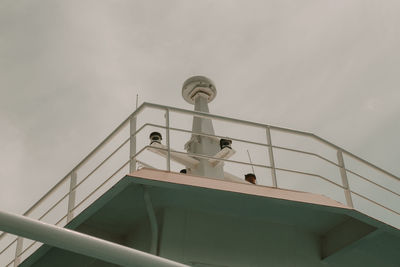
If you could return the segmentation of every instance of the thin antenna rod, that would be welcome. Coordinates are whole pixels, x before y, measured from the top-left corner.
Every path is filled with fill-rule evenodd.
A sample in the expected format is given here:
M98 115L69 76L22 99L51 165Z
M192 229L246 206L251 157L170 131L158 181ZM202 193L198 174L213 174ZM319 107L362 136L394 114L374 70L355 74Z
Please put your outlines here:
M250 155L249 151L247 148L247 152L250 164L251 164L253 174L255 174L254 168Z
M139 98L137 93L136 98L136 110L138 107L138 98Z

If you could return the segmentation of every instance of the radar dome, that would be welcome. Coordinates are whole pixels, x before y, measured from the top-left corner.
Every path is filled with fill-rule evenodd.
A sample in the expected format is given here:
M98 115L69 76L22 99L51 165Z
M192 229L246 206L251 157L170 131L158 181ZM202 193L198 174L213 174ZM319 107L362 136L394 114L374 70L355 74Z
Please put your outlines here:
M198 93L202 93L208 96L208 102L211 102L215 97L217 93L215 86L212 80L204 76L193 76L185 81L183 85L182 91L182 95L185 100L190 104L194 104L194 101L195 97Z

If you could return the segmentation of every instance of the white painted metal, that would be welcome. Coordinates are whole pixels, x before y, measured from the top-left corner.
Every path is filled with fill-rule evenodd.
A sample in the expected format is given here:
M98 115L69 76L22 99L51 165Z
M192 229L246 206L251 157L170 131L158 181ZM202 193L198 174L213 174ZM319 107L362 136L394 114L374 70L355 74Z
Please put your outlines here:
M277 187L277 179L276 175L275 162L273 152L273 150L271 138L270 127L266 127L266 133L268 149L268 154L270 162L271 169L272 185L273 187Z
M144 103L136 110L126 119L115 129L97 146L82 160L75 166L73 170L77 170L97 154L99 150L112 140L112 138L118 134L127 124L129 120L132 116L136 116L142 112L148 105ZM65 176L57 183L44 195L27 210L23 215L28 216L46 200L64 184L69 178L72 171ZM7 233L2 233L0 236L0 240L1 238Z
M171 154L170 137L170 124L169 111L167 108L165 112L166 128L166 132L167 150L167 163L166 161L167 166L167 170L170 171Z
M124 128L131 117L139 115L144 109L149 108L163 110L167 110L181 114L194 115L201 118L210 118L210 119L234 123L241 125L262 128L267 128L296 135L307 136L318 141L335 149L340 149L345 154L374 169L375 170L380 172L397 181L400 181L400 178L389 172L341 148L331 143L320 137L308 132L301 131L257 123L228 117L183 109L145 102L125 120L92 151L73 169L77 169L83 165L88 161L118 133ZM23 215L28 215L42 203L54 192L69 178L69 173L63 178L61 180L30 208ZM369 183L373 183L372 181L364 177ZM390 190L386 188L381 188L385 190ZM392 191L390 192L397 194L398 194ZM4 236L3 233L0 237ZM353 173L354 174L360 176L360 175ZM321 157L319 155L315 155Z
M137 116L146 108L150 108L166 110L166 109L180 114L195 115L198 117L207 118L211 118L215 120L221 120L239 124L239 125L256 127L261 128L267 128L282 132L290 133L296 135L303 135L308 136L329 146L336 149L340 149L343 153L376 170L381 172L398 181L400 180L398 177L366 161L343 149L330 143L323 139L310 133L304 132L278 127L256 123L247 121L200 112L187 110L150 103L143 103L133 114L124 121L86 157L74 168L77 170L87 162L106 144L118 133L122 130L132 116ZM64 178L59 181L51 190L40 199L29 209L23 215L28 215L42 203L68 179L70 174L67 174ZM349 170L346 170L349 172L395 195L399 196L399 194L370 180L367 178ZM272 146L274 147L291 151L295 151L315 156L322 159L331 164L336 166L336 163L334 163L317 154L299 150L295 150L282 147ZM252 144L263 145L259 143L249 141L248 143ZM231 140L238 140L245 143L247 141L233 138ZM145 125L153 125L148 123L141 127L142 130ZM189 131L183 130L186 132L191 132ZM0 237L5 235L3 233Z
M194 115L192 129L193 134L189 142L185 146L189 153L212 156L217 154L220 150L219 144L219 140L217 139L201 135L196 135L196 133L205 134L215 134L211 118L198 117ZM188 102L195 105L194 106L195 111L206 113L209 113L208 103L214 99L217 92L213 83L210 79L202 76L194 76L185 81L182 90L183 98ZM191 174L222 179L224 179L223 164L219 164L215 166L207 160L203 158L197 158L200 162L196 167L187 168L187 172Z
M234 149L225 147L216 154L212 157L219 159L218 160L214 159L209 159L209 161L213 167L217 166L220 164L224 165L224 159L228 159L233 156L236 152Z
M20 261L20 256L22 252L23 246L23 239L22 237L18 237L17 240L15 255L14 262L14 267L17 267L20 263L21 259Z
M168 146L155 142L153 142L148 148L148 150L164 157L168 160L168 151L170 151L170 159L181 164L187 166L185 167L193 168L199 164L199 160L196 159L187 155L182 154L172 149L168 150Z
M21 236L63 249L89 256L115 264L128 267L133 266L150 266L181 267L188 266L173 261L130 248L111 242L71 230L51 225L46 223L22 216L8 213L0 211L0 230Z
M68 208L67 219L67 223L71 221L73 218L74 217L73 210L75 206L76 190L75 188L77 183L77 173L74 169L71 173L70 180L70 185L68 199Z
M251 163L252 173L255 174L254 166L251 158L249 150L247 148L247 154L249 159L250 165Z
M130 152L129 156L130 158L130 162L129 169L130 173L134 172L136 169L136 158L134 158L134 156L136 153L136 135L137 121L136 116L131 116L129 121L130 125Z
M337 154L338 162L340 166L340 171L342 182L344 188L344 192L346 200L346 203L348 206L353 208L353 204L351 196L351 192L349 186L348 179L345 167L342 151L338 149Z
M248 184L248 182L243 180L236 176L228 172L224 171L224 176L225 180L233 182L241 183L245 184Z
M306 136L340 152L343 159L343 154L357 161L365 166L377 171L398 182L400 178L368 162L345 150L313 134L305 132L257 123L226 117L210 114L208 112L208 105L202 105L207 108L206 110L200 109L193 111L149 103L143 103L140 107L125 120L104 140L79 163L73 170L77 171L88 162L109 142L123 129L128 126L131 118L136 117L145 109L152 109L168 111L168 121L166 115L166 126L160 127L167 129L168 140L171 130L191 133L194 141L200 137L207 138L216 143L221 138L230 138L215 135L213 128L211 132L195 132L193 126L192 131L188 130L182 130L175 128L170 128L169 121L169 114L172 113L194 116L197 121L209 121L212 128L211 119L215 121L223 121L233 123L244 126L267 129L267 145L247 140L243 140L232 138L229 139L268 148L271 166L257 164L250 164L255 166L270 169L273 179L273 185L275 176L275 187L276 185L276 174L275 170L301 174L317 178L343 189L347 195L346 189L352 194L360 197L382 208L395 214L400 215L400 213L358 193L352 188L353 191L322 176L317 174L303 172L293 169L276 168L274 161L273 149L281 149L290 152L302 153L314 157L320 158L332 166L358 177L394 196L400 197L400 194L393 189L373 181L366 177L350 169L346 168L344 160L342 165L325 158L316 153L271 145L269 129L274 130L278 134L282 132L294 135ZM35 211L60 189L62 185L69 181L72 171L63 178L47 193L23 214L30 215ZM188 150L188 153L176 152L182 156L191 157L195 157L209 162L216 154L201 155ZM76 185L76 189L96 171L100 168L101 165L114 155L114 151L92 171ZM39 218L42 218L65 198L69 196L67 193ZM105 183L101 183L99 186L79 203L75 208L90 197L97 190L102 187ZM138 130L133 132L133 137L143 129L154 124L146 123ZM239 164L249 165L249 163L226 159L221 159L224 161ZM133 160L146 149L142 148L139 152L130 155ZM170 151L170 160L175 152L167 147L166 154ZM6 233L1 233L0 239L6 235ZM222 172L223 177L231 177ZM167 169L170 169L168 157ZM209 102L210 98L206 96L206 101ZM200 96L203 92L197 91ZM213 177L212 175L202 175L204 176ZM117 150L125 144L124 142ZM64 218L68 215L64 214ZM16 238L13 242L17 242ZM202 98L199 98L200 103ZM169 144L169 139L166 143ZM5 248L0 253L4 252Z
M153 166L149 164L144 162L145 161L137 160L137 162L139 165L138 169L141 169L139 168L143 167L151 169L158 169Z
M191 104L195 104L195 98L197 94L201 92L207 96L207 101L210 102L216 97L217 92L214 84L213 81L206 77L202 76L193 76L186 80L183 85L182 90L182 95L185 100L189 103Z

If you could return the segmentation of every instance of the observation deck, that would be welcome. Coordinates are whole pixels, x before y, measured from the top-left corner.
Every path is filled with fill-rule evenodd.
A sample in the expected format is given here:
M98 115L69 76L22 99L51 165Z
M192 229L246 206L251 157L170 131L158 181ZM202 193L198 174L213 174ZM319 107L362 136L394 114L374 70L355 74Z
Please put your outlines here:
M27 211L24 215L52 224L94 235L111 241L140 249L193 266L223 266L224 260L212 254L201 246L201 236L213 227L226 232L213 241L225 247L224 252L237 250L222 240L227 240L230 233L240 236L243 246L251 246L252 242L246 239L245 235L251 236L256 244L274 244L249 232L240 233L232 218L257 229L266 236L273 236L276 229L293 233L286 241L304 240L305 245L319 244L315 251L318 255L308 256L317 258L310 266L325 264L329 266L376 266L398 266L400 259L400 185L398 177L311 133L211 114L206 112L188 110L144 102L102 142ZM0 266L47 266L39 264L58 258L71 259L65 266L71 266L74 261L95 264L92 258L71 253L34 241L2 232L0 236ZM185 144L193 135L202 136L216 140L225 139L231 140L236 153L228 158L184 151ZM223 166L225 171L222 179L178 172L188 166L188 157ZM193 132L191 125L194 117L212 120L216 134ZM146 242L133 241L139 233L122 235L131 226L142 227L150 237ZM188 237L180 236L175 227L181 227L184 220L200 232L188 231ZM148 135L157 130L163 137L160 145L149 144ZM243 176L252 172L257 178L257 185L246 182ZM186 245L190 249L200 249L200 255L182 251ZM201 258L206 256L216 260L211 264L202 262ZM195 246L190 246L181 240L189 237ZM153 230L156 221L163 229ZM286 257L276 249L268 247L282 257ZM296 249L305 254L301 249L302 244L296 244ZM255 257L251 249L243 250ZM176 238L182 241L178 246ZM155 231L160 235L155 238ZM191 208L197 212L190 213ZM176 245L178 250L171 249Z

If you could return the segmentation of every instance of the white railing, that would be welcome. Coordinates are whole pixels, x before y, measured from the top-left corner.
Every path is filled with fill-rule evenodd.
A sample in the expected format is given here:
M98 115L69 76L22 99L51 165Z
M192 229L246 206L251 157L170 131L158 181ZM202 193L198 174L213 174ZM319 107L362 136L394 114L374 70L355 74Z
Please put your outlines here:
M327 195L351 207L400 229L400 178L315 135L310 133L210 114L149 103L144 103L114 130L114 131L29 209L23 215L53 223L54 225L65 226L77 215L128 173L135 171L138 165L171 171L181 166L171 162L171 151L199 158L217 159L208 155L190 154L185 151L176 150L174 143L179 143L189 139L192 132L190 127L193 116L213 119L217 132L228 131L223 135L195 134L219 138L227 138L234 141L233 145L237 151L236 155L230 159L223 159L226 171L233 171L236 176L242 177L245 169L251 167L256 169L258 185L299 190ZM0 236L0 266L16 266L34 252L42 244L37 242L8 234L3 232ZM145 138L154 128L165 133L166 149L156 148L167 151L165 165L148 152ZM260 157L251 163L247 161L245 155L249 148ZM148 111L155 113L161 112L161 123L156 123L155 114L150 118L145 118ZM288 141L287 137L303 138L303 141ZM311 159L311 171L304 170ZM172 116L184 116L186 120L181 118L173 120ZM238 125L241 131L229 131ZM145 161L151 162L160 166L152 166ZM218 123L225 124L218 130ZM319 183L316 189L314 182ZM238 132L245 136L239 137ZM305 145L306 149L298 148Z

